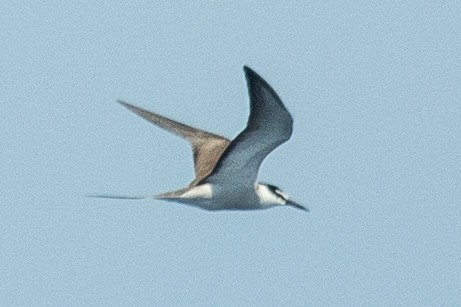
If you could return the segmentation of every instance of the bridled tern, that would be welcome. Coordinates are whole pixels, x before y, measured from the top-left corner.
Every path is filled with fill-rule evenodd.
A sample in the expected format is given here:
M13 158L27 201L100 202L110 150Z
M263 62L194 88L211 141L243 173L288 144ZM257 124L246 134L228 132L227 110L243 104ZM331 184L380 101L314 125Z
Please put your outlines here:
M259 168L262 162L268 154L291 137L293 128L293 119L274 90L264 79L251 69L245 66L244 70L248 86L250 101L250 113L246 128L232 141L218 135L194 128L122 101L117 101L126 108L161 128L184 138L191 143L193 151L196 178L186 188L157 195L156 199L181 203L201 208L207 210L245 210L264 209L276 206L290 206L307 211L308 209L294 202L276 186L256 181ZM91 195L95 197L129 199L140 199L144 197L100 195Z

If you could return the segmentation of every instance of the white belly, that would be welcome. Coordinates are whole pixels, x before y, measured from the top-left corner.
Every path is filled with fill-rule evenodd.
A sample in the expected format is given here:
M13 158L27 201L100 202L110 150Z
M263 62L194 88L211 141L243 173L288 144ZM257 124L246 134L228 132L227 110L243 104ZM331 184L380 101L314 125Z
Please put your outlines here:
M182 194L181 196L173 198L165 199L163 200L178 202L208 210L250 210L263 209L265 208L260 203L258 196L253 188L239 187L231 187L233 188L219 186L208 184L203 184L205 185L196 186Z

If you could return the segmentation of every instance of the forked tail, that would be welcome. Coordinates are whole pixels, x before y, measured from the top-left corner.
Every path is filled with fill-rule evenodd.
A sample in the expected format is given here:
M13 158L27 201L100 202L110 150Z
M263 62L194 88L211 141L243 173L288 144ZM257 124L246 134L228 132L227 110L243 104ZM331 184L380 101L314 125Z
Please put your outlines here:
M99 198L112 199L131 200L139 200L151 198L152 197L146 196L131 196L123 195L105 194L87 194L89 195L85 195L85 197L92 198Z

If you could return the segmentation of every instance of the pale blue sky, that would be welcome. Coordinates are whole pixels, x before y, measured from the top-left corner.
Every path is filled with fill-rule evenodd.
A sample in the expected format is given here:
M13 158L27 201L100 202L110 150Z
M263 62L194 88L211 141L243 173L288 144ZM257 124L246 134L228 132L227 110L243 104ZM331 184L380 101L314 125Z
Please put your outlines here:
M148 1L81 1L64 4L58 1L4 1L0 2L0 306L142 305L151 306L383 306L461 305L461 6L459 1L350 1L270 2L266 1L198 2L171 4ZM278 185L300 203L310 206L310 213L285 207L256 212L210 212L158 201L121 201L82 198L86 193L154 194L182 187L194 177L189 144L154 127L114 102L120 98L173 118L233 138L245 125L248 113L247 91L242 66L247 63L274 86L295 119L293 138L270 155L262 165L259 179Z

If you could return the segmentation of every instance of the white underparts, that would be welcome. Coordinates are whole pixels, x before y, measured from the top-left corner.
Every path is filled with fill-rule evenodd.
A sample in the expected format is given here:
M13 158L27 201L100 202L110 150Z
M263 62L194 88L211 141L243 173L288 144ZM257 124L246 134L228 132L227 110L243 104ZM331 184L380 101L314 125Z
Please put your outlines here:
M197 186L196 186L192 188L188 191L184 193L179 197L184 198L212 198L212 189L211 184L205 184Z

